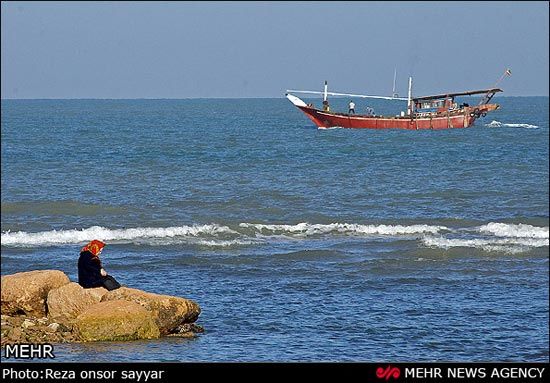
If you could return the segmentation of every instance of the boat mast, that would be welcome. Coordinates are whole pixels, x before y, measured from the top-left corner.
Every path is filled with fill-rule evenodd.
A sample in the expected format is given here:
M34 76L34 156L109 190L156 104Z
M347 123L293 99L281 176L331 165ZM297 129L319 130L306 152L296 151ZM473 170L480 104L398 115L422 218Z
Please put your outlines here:
M328 95L328 85L327 80L325 80L323 96L323 103L322 101L323 106L323 110L329 112L330 110L330 108L327 97Z
M409 77L408 96L407 110L407 114L410 115L412 114L413 107L412 102L412 77Z
M398 94L396 92L396 68L394 68L394 75L393 84L392 93L392 97L398 97Z

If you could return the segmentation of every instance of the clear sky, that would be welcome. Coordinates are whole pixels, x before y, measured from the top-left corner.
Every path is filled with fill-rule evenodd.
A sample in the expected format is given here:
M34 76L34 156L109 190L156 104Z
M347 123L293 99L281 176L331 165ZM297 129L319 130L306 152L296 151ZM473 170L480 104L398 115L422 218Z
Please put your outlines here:
M402 95L406 94L407 76L413 75L415 95L492 87L507 67L513 73L500 84L508 96L549 95L549 2L193 2L2 2L1 6L1 98L183 98L206 97L282 97L286 89L322 89L323 81L328 80L331 91L386 95L391 93L394 71L397 67L397 90Z

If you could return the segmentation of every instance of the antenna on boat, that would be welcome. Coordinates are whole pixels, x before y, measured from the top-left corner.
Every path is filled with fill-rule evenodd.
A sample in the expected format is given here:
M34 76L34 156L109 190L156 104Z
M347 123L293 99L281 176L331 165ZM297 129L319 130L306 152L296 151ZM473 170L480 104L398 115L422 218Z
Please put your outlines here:
M326 80L325 79L324 88L324 92L323 101L326 102L327 100L328 84Z
M396 68L394 68L394 75L393 84L392 93L392 97L397 98L398 96L398 94L396 92Z

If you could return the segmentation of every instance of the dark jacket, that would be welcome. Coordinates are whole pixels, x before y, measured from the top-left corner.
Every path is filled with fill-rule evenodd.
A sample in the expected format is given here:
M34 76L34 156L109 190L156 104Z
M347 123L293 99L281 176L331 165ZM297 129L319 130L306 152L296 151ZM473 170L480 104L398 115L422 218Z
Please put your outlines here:
M99 287L103 285L103 278L100 272L102 267L100 259L88 251L82 251L80 255L78 262L78 277L79 283L82 287L87 288Z

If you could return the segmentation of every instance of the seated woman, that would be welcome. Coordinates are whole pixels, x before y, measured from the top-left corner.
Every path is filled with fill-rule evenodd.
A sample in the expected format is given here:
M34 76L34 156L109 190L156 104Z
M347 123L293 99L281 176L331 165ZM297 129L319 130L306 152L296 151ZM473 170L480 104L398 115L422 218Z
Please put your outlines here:
M113 290L122 286L119 283L103 269L99 256L101 253L105 245L102 241L97 240L93 240L82 248L78 262L78 275L79 283L82 287L87 288L104 287L109 290Z

